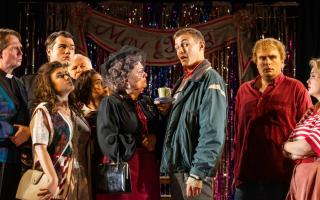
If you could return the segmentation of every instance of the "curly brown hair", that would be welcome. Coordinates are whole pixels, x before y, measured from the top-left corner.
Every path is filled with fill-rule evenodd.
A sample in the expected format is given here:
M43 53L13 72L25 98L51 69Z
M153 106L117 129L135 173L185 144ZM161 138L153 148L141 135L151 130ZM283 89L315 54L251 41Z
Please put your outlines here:
M66 68L66 66L61 63L57 61L46 63L39 68L38 73L35 79L35 83L33 83L37 86L34 93L35 97L33 104L35 106L42 102L47 102L49 109L49 111L53 113L56 112L55 106L58 101L57 95L52 82L51 79L51 74L56 70L59 68ZM74 112L79 113L78 109L76 105L76 101L74 95L73 96L72 93L68 96L68 101L70 109L72 109Z

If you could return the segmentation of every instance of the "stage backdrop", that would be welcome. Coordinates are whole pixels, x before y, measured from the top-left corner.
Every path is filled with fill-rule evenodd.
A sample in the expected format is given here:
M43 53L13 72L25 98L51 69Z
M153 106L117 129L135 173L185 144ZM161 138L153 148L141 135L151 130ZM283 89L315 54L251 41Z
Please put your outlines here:
M174 43L172 36L177 29L164 29L144 28L140 26L131 24L96 11L86 5L81 3L70 5L71 16L67 24L67 29L71 31L75 39L77 50L86 55L88 55L86 37L90 38L97 44L109 52L113 52L118 50L124 45L131 45L144 50L147 54L146 64L150 66L167 66L179 63L174 47ZM205 53L207 57L215 51L238 41L238 50L240 77L246 69L250 60L249 56L252 45L249 28L248 24L253 24L252 19L247 17L249 15L243 11L233 15L228 15L203 23L189 26L201 31L204 36L206 43Z
M19 75L33 73L46 61L44 42L47 36L54 31L67 30L75 34L78 48L76 51L87 52L93 64L94 68L98 70L105 58L122 44L136 44L140 46L148 47L154 61L159 62L152 65L147 65L145 69L148 74L148 85L144 93L157 98L157 88L164 86L172 87L175 82L182 72L180 64L166 65L160 64L168 61L173 62L172 55L173 48L169 38L177 28L190 26L199 28L205 34L210 33L213 38L207 37L208 46L206 57L224 79L227 85L228 107L228 124L226 128L226 134L225 147L214 183L214 200L228 200L233 198L231 187L233 176L232 145L233 147L234 100L241 81L251 79L255 76L255 65L249 64L248 54L251 50L252 42L264 37L273 37L282 41L287 46L287 57L284 72L287 76L295 77L296 65L296 30L298 5L293 2L281 2L270 5L259 3L253 4L233 3L218 1L195 1L190 3L176 2L172 3L168 2L138 2L114 0L96 3L82 4L73 2L59 3L42 1L38 2L22 1L18 3L19 11L19 31L22 35L22 41L24 48L23 65L14 72ZM228 28L226 32L217 33L221 24L225 24ZM153 38L156 33L156 40L143 38L148 37ZM101 38L100 34L105 34L106 38ZM96 34L93 28L98 27Z

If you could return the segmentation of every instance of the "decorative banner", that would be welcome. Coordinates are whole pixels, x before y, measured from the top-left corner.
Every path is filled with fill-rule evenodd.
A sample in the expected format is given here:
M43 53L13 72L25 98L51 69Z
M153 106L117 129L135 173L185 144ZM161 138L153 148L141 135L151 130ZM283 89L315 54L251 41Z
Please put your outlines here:
M144 50L147 54L147 59L146 64L152 66L166 66L175 64L179 62L174 47L174 43L172 36L177 29L164 30L160 29L143 28L112 17L96 11L90 8L83 9L79 6L74 6L72 12L74 16L70 18L69 29L75 37L77 47L82 53L87 54L85 36L87 36L100 46L109 52L113 52L119 49L124 45L131 45ZM206 23L190 26L201 31L205 38L206 44L205 54L208 55L218 49L226 46L239 40L238 36L242 36L245 34L238 34L238 31L247 31L240 28L231 14L217 19L209 21ZM243 51L243 49L247 49L244 42L240 47L238 51L241 55L241 59L249 59L248 52ZM240 69L245 70L249 60L242 60Z

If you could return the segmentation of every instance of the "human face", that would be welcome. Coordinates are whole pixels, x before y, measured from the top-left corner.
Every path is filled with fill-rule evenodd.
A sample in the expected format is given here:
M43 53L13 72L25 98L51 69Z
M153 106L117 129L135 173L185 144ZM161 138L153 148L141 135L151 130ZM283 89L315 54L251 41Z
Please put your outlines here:
M15 35L9 35L8 37L7 35L8 42L8 46L4 49L0 55L0 59L1 65L4 69L8 69L12 70L20 66L22 61L22 54L23 56L22 49L22 45L19 40Z
M92 95L93 98L101 98L103 97L105 92L104 89L103 80L100 74L97 73L95 74L91 77L92 85L91 87Z
M277 77L278 75L282 73L283 64L283 60L281 60L280 55L278 50L274 48L270 49L261 49L257 50L257 63L256 63L259 73L264 80L269 82L270 81Z
M310 78L307 80L308 88L308 94L320 100L320 71L316 68L318 67L313 67L310 74Z
M49 62L58 61L62 63L62 64L69 65L74 56L75 51L75 47L74 42L71 38L67 38L63 36L60 36L56 38L54 44L50 49L50 46L47 50L47 54L49 59Z
M63 96L67 95L71 92L73 91L74 87L73 83L69 74L66 68L65 67L62 67L58 68L51 73L50 77L53 87L55 91L58 96Z
M89 62L88 58L87 58L83 56L74 56L74 58L71 62L71 63L68 67L68 71L70 75L73 79L78 79L82 72L92 69L92 67L90 63Z
M129 88L131 91L141 93L145 89L147 85L147 80L146 82L147 75L144 71L144 68L140 61L134 67L128 74L128 80Z
M200 40L194 39L192 35L188 33L186 33L179 36L175 39L175 47L177 55L182 65L188 69L192 69L195 65L204 59L204 46L205 48L204 42Z

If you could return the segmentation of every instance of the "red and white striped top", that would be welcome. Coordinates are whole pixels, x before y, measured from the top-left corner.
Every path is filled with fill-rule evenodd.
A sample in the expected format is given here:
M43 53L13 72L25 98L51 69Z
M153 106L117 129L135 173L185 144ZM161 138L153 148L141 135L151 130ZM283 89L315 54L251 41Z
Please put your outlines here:
M289 137L289 140L295 140L304 139L308 142L315 153L316 153L319 158L320 156L320 116L319 105L316 105L308 110L296 126L295 128Z

